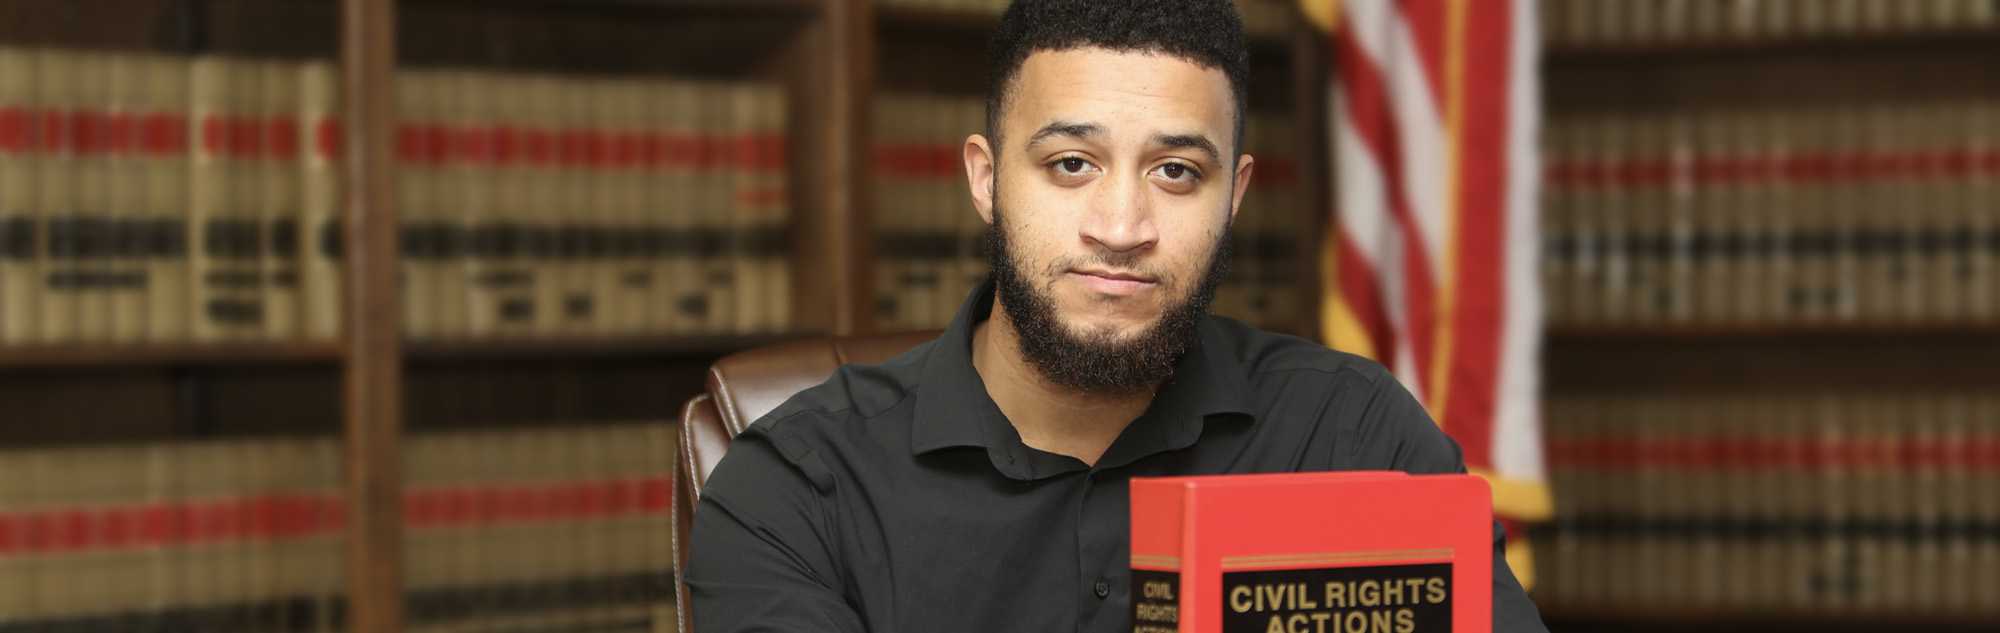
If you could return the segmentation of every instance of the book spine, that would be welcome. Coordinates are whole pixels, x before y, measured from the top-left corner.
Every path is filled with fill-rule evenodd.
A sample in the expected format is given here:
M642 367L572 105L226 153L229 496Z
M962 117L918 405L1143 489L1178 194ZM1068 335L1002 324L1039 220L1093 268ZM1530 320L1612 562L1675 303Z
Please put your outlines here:
M538 314L547 307L538 303L538 287L545 282L529 250L529 234L534 220L532 203L534 172L527 145L534 122L525 91L528 83L519 75L497 74L490 77L494 123L491 179L494 189L491 218L486 228L487 257L476 281L488 295L486 303L474 306L474 312L492 324L492 331L503 337L522 337L533 333Z
M190 259L193 234L190 221L190 188L193 181L189 158L191 86L189 61L169 56L147 56L144 60L146 106L140 132L143 179L141 249L147 270L145 301L145 339L154 343L186 341L191 337L191 302L195 290Z
M112 53L106 59L106 96L103 108L105 131L104 152L106 164L105 218L106 230L104 287L107 293L105 311L109 320L104 339L117 343L132 343L144 340L149 273L144 251L145 166L143 162L140 131L146 102L146 58L136 54Z
M1184 486L1168 482L1137 480L1132 482L1130 494L1131 520L1132 613L1133 633L1158 633L1198 630L1191 546L1187 532L1193 526L1186 523L1192 492Z
M35 275L41 240L41 229L36 203L38 131L40 121L35 78L35 52L29 49L0 47L0 344L15 346L31 343L34 339L40 286Z
M314 61L298 65L299 109L297 148L299 165L301 218L298 241L304 326L303 336L308 340L329 341L338 339L342 333L341 257L337 159L339 155L338 91L333 63Z
M491 338L502 332L504 312L501 305L510 285L518 285L519 279L510 277L501 235L504 223L500 209L501 183L496 176L500 169L495 150L498 137L499 77L490 73L466 72L457 77L458 123L454 141L458 170L455 186L461 190L461 204L454 214L462 253L456 275L464 292L463 335L474 338Z
M299 156L301 98L298 63L269 61L257 65L257 75L261 90L258 125L262 131L255 171L264 248L260 249L265 312L262 336L274 340L298 340L305 331L305 299L301 260L306 245L302 240L304 217Z
M88 224L80 212L80 160L77 149L83 85L92 74L86 54L45 48L36 54L36 96L40 112L39 157L37 161L36 207L41 216L43 242L38 263L40 288L38 341L47 344L79 343L86 339L82 279L90 240Z
M698 106L701 133L699 145L695 208L698 230L702 236L702 282L704 286L704 334L726 334L734 331L737 321L735 300L738 284L734 235L732 185L738 176L731 167L733 163L732 148L726 139L734 135L738 122L732 114L733 90L729 83L703 82L699 87Z
M424 126L432 167L431 206L424 229L431 257L429 263L432 287L429 299L431 339L462 339L466 335L469 294L466 273L470 230L465 224L473 167L465 153L469 147L463 143L467 132L466 70L433 70L428 76L430 85L426 93L430 123Z
M437 149L433 147L434 136L430 131L439 124L435 110L436 71L427 70L401 70L396 75L397 110L399 115L397 138L398 167L397 198L401 219L400 232L402 273L402 316L406 339L429 340L437 336L439 244L436 228L436 212L438 180Z

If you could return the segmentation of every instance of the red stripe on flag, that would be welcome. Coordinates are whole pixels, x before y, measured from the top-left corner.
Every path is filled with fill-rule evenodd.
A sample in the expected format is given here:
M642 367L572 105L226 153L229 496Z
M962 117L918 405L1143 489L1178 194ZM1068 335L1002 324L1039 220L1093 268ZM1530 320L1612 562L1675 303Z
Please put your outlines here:
M1435 279L1424 244L1405 195L1406 177L1402 170L1402 154L1393 111L1390 107L1385 82L1371 55L1362 48L1350 31L1342 30L1335 36L1337 77L1346 98L1348 123L1360 143L1371 155L1383 175L1385 192L1402 244L1405 323L1399 324L1409 335L1411 360L1417 373L1417 381L1428 392L1428 380L1435 328Z
M1386 366L1394 366L1397 350L1395 346L1395 326L1389 320L1382 303L1382 294L1378 284L1378 273L1370 262L1363 258L1352 242L1352 237L1336 229L1337 289L1368 336L1377 357L1376 361Z
M1506 313L1507 290L1506 265L1508 213L1523 211L1508 208L1509 91L1511 84L1511 0L1483 0L1467 3L1463 107L1456 141L1459 182L1456 194L1455 271L1452 290L1457 300L1449 317L1453 335L1444 411L1438 412L1444 430L1460 444L1467 467L1492 467L1492 441L1496 412L1500 348Z

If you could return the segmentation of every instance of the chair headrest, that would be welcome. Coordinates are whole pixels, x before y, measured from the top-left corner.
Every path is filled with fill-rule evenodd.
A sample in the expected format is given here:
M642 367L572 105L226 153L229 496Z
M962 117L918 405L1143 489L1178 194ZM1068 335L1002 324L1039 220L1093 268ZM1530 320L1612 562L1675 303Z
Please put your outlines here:
M881 362L939 336L941 329L825 338L767 346L731 355L718 360L710 369L707 379L707 391L714 397L725 426L732 437L797 393L825 381L841 364Z

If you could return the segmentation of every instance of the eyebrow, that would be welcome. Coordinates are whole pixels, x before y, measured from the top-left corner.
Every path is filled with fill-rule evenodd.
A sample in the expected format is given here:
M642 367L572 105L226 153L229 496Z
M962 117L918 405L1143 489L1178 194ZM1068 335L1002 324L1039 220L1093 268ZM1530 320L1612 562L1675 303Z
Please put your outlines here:
M1024 147L1035 148L1050 139L1058 137L1067 137L1079 139L1095 139L1105 134L1105 127L1095 123L1083 123L1064 121L1054 121L1044 126L1031 135ZM1187 134L1156 134L1151 140L1152 145L1175 149L1192 149L1204 153L1212 161L1221 163L1221 153L1216 144L1205 136L1197 133Z
M1198 134L1161 134L1153 136L1152 144L1175 149L1192 149L1200 151L1208 156L1213 162L1221 163L1221 153L1214 143L1204 135Z
M1071 137L1081 139L1090 139L1101 136L1106 132L1101 125L1093 123L1082 123L1063 121L1055 121L1044 126L1032 135L1026 144L1027 147L1034 147L1054 137Z

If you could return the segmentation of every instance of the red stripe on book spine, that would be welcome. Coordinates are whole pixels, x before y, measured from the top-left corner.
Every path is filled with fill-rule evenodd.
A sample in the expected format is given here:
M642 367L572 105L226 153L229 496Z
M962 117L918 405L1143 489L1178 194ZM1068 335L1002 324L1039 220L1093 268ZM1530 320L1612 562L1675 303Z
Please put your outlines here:
M48 154L61 154L73 151L76 133L74 112L53 109L42 111L39 140L41 151Z
M18 107L0 108L0 153L19 155L27 153L34 150L35 115L31 110Z
M266 121L266 146L270 157L277 160L294 160L299 154L299 120L288 117L274 117Z
M142 123L139 116L126 112L119 112L108 115L108 135L106 151L115 156L128 156L140 150L140 140Z
M75 150L80 155L98 155L109 150L111 133L109 117L105 112L94 110L79 110L74 113L72 120Z
M341 145L341 132L339 120L330 116L320 118L315 124L315 150L318 157L331 161L340 155Z

